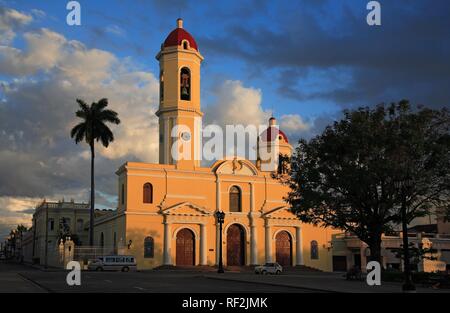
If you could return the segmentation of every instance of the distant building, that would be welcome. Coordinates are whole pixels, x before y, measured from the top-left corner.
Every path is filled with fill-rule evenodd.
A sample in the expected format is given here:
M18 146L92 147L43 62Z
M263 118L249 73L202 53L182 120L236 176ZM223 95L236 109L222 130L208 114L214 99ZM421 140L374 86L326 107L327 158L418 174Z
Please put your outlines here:
M446 221L446 220L443 214L442 214L437 217L437 232L442 235L449 235L450 238L450 222Z
M20 254L21 252L21 261L28 262L26 263L31 263L33 258L33 229L31 228L30 230L22 234L21 245Z
M416 266L415 270L429 272L445 270L450 270L450 223L444 221L441 217L437 217L438 223L436 224L417 225L408 229L409 242L414 244L417 247L421 246L429 248L433 251L431 256L437 260L425 259L412 266ZM345 271L355 266L359 267L364 271L370 256L370 250L366 244L350 233L341 233L333 236L332 244L333 248L333 270L338 271ZM384 268L403 270L402 260L397 257L395 251L402 247L402 232L382 236L382 262Z
M25 261L31 254L33 262L43 265L52 263L57 256L59 242L61 238L69 237L79 246L84 244L88 244L90 209L89 204L83 203L77 203L73 201L67 202L63 201L53 202L47 202L45 200L37 206L34 214L33 214L31 234L32 234L31 251L29 246L25 246L23 251L27 253ZM29 242L28 233L27 242Z

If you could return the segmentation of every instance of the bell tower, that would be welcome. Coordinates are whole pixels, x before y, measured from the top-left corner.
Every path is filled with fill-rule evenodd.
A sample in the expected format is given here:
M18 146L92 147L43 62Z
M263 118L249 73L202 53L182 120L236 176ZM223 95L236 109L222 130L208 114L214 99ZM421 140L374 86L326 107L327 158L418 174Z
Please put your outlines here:
M201 122L203 114L200 109L200 69L203 58L194 39L183 27L183 19L177 19L177 28L172 31L161 46L161 50L156 57L160 65L160 91L159 108L156 114L159 118L159 164L175 164L177 168L192 169L200 166L201 140L200 136Z
M275 172L279 170L284 171L280 166L284 166L287 164L281 164L286 162L292 155L293 147L289 143L288 138L284 132L280 130L277 121L273 116L269 120L269 127L265 131L261 133L258 139L258 151L257 168L264 172Z

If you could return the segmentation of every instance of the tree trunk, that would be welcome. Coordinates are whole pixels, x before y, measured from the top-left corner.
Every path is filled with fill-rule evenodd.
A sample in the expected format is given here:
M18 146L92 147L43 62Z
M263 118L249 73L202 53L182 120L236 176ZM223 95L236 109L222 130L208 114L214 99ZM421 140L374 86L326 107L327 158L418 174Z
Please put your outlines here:
M89 242L90 246L94 246L94 224L95 202L95 192L94 171L94 163L95 155L94 146L94 142L91 142L90 146L91 150L91 186L90 207L90 216L89 237Z
M381 251L381 245L382 241L381 234L380 235L376 235L373 237L371 239L368 243L370 251L370 261L374 261L378 262L383 268L382 260Z

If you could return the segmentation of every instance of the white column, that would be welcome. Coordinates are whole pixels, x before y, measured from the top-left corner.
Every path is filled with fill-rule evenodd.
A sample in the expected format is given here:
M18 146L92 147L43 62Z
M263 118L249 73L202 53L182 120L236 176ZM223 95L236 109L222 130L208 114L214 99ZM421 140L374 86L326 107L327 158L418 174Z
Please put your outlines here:
M168 149L168 158L171 164L176 164L177 162L175 159L179 157L178 152L180 150L176 150L175 155L172 156L172 145L174 145L174 138L172 138L172 133L173 127L177 125L178 123L178 119L174 117L171 117L171 121L169 125L169 141L167 149Z
M166 220L164 223L164 265L172 265L171 254L171 247L170 242L171 244L170 233L170 222L169 224Z
M206 239L207 241L206 230L206 225L204 224L200 224L200 265L207 265L207 244Z
M304 265L303 254L302 250L303 244L303 240L302 236L301 227L296 227L296 265Z
M221 210L221 190L220 185L221 187L220 181L218 176L216 179L216 210L219 211Z
M254 225L254 221L253 220L251 227L251 264L254 265L258 264L257 245L257 232L256 225Z
M164 135L163 136L164 147L163 148L163 163L165 164L169 164L169 154L170 152L168 148L169 147L170 139L169 118L165 117L163 120Z
M254 185L252 184L250 184L250 211L253 212L254 210Z
M269 225L265 225L265 255L266 263L271 263L273 258L272 257L272 247L271 232L271 228Z

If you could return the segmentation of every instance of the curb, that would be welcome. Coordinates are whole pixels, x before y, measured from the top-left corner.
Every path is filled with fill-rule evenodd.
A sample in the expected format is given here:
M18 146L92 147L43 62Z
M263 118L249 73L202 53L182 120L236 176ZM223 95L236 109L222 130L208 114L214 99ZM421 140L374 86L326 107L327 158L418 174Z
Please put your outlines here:
M266 285L273 286L284 287L300 289L307 290L314 292L338 293L347 293L345 292L326 289L322 289L310 287L304 287L296 285L284 284L268 282L254 281L238 279L234 278L216 277L209 276L205 275L203 275L203 277L209 279L227 281L231 281L245 283L249 283Z
M21 273L17 273L17 275L25 281L29 282L30 283L36 287L37 287L46 293L53 293L53 291L39 283L29 278Z

